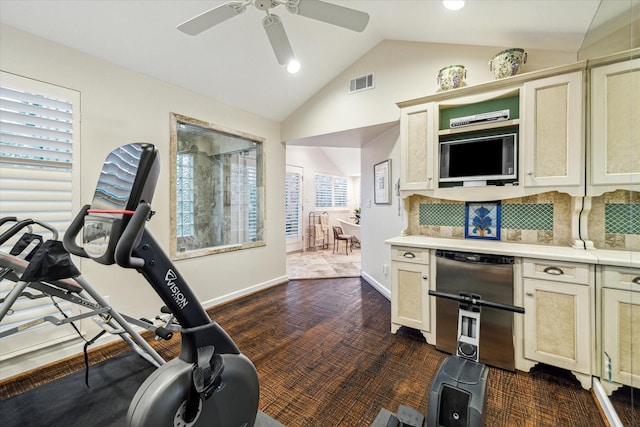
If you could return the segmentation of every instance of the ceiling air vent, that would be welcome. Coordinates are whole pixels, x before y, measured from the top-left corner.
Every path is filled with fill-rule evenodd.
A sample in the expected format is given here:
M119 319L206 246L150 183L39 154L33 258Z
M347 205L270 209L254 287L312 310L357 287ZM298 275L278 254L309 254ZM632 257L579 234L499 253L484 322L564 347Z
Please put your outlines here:
M350 80L349 89L349 94L350 94L374 88L374 75L375 74L371 73L366 75L354 78Z

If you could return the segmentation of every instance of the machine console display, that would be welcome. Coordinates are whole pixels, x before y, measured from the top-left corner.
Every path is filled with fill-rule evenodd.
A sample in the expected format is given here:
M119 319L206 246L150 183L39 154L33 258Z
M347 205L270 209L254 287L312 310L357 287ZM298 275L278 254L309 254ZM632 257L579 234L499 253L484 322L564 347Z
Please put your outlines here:
M135 143L122 146L114 150L107 156L100 174L91 206L84 220L83 235L83 246L88 256L104 264L112 264L115 247L119 238L139 203L143 201L150 203L154 192L159 170L159 161L156 148L152 144Z

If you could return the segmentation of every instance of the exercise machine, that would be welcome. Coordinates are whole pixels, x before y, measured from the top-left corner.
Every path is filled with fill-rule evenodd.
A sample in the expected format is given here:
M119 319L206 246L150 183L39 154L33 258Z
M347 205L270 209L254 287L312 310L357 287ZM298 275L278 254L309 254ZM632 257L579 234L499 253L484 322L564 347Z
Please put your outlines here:
M115 148L106 158L99 178L91 205L85 205L73 221L64 237L64 247L73 254L91 259L105 265L117 264L124 268L135 269L145 278L169 309L181 326L180 332L182 339L180 355L153 372L137 391L130 405L127 416L127 425L145 427L188 426L253 426L257 415L259 395L259 381L254 365L240 351L229 335L216 323L211 320L180 273L145 226L152 216L151 203L160 169L157 149L152 144L134 143ZM76 242L82 231L81 243Z
M482 300L481 295L462 292L458 295L435 291L429 291L429 295L459 301L458 330L458 337L455 355L448 356L438 369L430 390L427 423L427 427L479 427L483 425L486 401L486 387L489 370L487 366L479 362L480 314L483 306L519 313L525 313L522 307Z
M55 227L47 223L28 218L20 220L15 217L3 217L0 221L0 225L6 228L0 235L0 245L15 241L8 252L0 251L0 278L3 282L0 305L0 339L28 330L48 322L56 326L71 325L88 344L98 338L87 341L74 322L89 318L99 325L102 330L99 335L106 333L118 336L142 357L158 368L166 362L133 327L152 331L158 339L170 339L179 326L173 324L170 314L164 315L164 321L158 326L147 319L137 319L118 312L97 292L75 267L58 238L58 232ZM37 300L48 297L59 311L59 315L48 314L32 319L14 320L12 316L16 311L15 307L22 300ZM59 306L59 301L66 301L78 306L77 314L69 316ZM44 234L51 235L51 239L45 239Z

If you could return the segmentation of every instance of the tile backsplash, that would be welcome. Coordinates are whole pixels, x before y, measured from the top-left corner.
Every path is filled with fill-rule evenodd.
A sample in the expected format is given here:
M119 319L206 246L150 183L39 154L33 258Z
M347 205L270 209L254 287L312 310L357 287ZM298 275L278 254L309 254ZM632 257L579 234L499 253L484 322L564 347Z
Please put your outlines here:
M501 204L501 241L554 245L567 245L571 243L571 232L570 215L571 197L563 193L551 192L522 198L503 200ZM464 238L465 214L465 203L431 198L422 196L411 196L409 203L409 225L408 230L410 234L423 235L434 237L455 237Z
M620 190L611 192L592 198L591 207L588 218L588 236L596 248L619 250L638 250L640 246L640 192Z
M572 198L564 193L549 192L537 195L501 201L501 241L549 245L565 246L572 244L571 233ZM624 191L616 191L592 198L591 209L588 215L588 240L593 241L595 247L602 249L629 250L640 247L640 192ZM408 234L435 237L464 238L465 216L465 202L438 199L422 196L410 196L408 203Z

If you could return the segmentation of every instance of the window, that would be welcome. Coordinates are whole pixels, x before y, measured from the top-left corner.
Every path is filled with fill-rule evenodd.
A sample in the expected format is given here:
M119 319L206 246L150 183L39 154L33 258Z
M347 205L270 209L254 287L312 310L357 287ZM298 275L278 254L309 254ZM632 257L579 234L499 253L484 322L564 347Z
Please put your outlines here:
M0 72L0 182L0 217L14 216L20 219L31 218L51 224L59 230L61 239L64 232L79 209L79 169L76 164L79 141L79 108L80 96L78 92L7 73ZM20 333L3 338L0 354L1 360L77 336L71 328L57 327L48 322ZM15 312L3 319L0 330L5 330L13 326L13 322L20 323L49 314L60 314L48 299L29 300L27 305L14 305ZM5 297L14 283L4 279L0 284L0 297ZM63 302L59 306L68 314L72 313L71 303ZM8 252L15 241L9 240L2 249ZM42 232L44 239L51 238L51 234ZM42 229L38 228L34 232L41 233Z
M264 205L264 174L263 139L183 116L173 114L171 137L172 166L171 171L172 217L172 226L175 231L170 253L175 260L264 245L263 231Z
M348 179L344 177L339 177L319 174L315 174L316 203L316 208L328 208L332 207L339 208L347 208L348 204Z
M194 159L193 154L177 153L176 194L176 229L178 238L189 237L194 235L194 220L195 216L194 207Z

